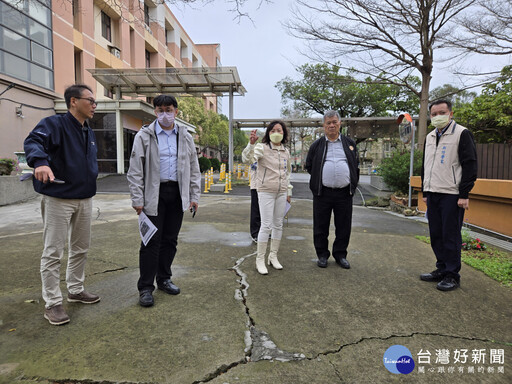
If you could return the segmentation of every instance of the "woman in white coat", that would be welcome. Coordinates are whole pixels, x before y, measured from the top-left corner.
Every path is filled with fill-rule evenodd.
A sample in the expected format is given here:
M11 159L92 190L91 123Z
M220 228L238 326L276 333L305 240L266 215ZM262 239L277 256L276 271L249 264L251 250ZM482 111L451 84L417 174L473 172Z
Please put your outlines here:
M261 219L261 224L258 236L256 267L260 274L268 274L265 262L265 258L268 240L271 234L270 252L268 258L268 264L277 269L283 268L276 256L281 242L286 205L291 199L291 191L292 187L289 180L291 171L289 150L284 146L289 138L285 123L277 120L269 123L261 143L256 144L258 138L255 130L251 132L250 141L248 145L249 153L249 158L258 163L256 175L256 183Z

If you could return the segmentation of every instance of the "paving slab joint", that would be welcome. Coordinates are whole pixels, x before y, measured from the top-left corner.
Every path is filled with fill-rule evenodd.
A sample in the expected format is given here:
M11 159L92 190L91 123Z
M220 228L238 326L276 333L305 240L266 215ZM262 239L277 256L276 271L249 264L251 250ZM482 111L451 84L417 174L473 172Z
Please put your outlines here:
M344 381L342 376L341 375L341 374L337 368L332 361L329 361L329 363L333 368L336 375L339 379L341 383L342 383L346 382Z
M117 381L103 380L99 381L87 379L59 379L43 378L39 376L33 377L21 376L15 380L23 382L24 380L40 382L47 382L53 384L159 384L155 382L143 382L121 381Z
M101 275L102 274L115 272L120 271L122 271L129 268L125 266L126 267L121 267L113 269L109 269L98 272L93 273L87 276Z

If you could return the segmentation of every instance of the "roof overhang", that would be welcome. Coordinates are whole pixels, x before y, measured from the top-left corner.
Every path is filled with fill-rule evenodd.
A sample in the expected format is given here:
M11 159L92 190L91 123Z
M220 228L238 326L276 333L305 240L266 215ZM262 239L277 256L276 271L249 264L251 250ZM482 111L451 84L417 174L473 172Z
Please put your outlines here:
M242 96L247 92L242 84L236 67L216 67L176 68L171 67L167 68L120 69L112 68L104 68L88 69L96 81L115 95L118 89L122 95L143 96L148 96L152 97L163 93L177 95L207 96L212 95L222 96L231 92Z
M97 105L95 113L115 113L119 104L119 109L122 113L136 118L141 120L143 124L154 121L156 117L154 113L154 107L150 104L141 100L119 100L101 99L97 101ZM67 112L68 111L65 100L55 100L55 110L58 114ZM175 118L179 125L186 127L189 132L196 133L196 127L193 125L181 119Z

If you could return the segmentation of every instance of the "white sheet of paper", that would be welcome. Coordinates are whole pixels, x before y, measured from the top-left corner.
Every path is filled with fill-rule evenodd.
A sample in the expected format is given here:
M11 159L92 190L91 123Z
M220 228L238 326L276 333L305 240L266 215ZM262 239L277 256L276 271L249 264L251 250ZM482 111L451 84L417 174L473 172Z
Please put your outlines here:
M287 214L291 207L291 205L287 200L285 208L285 212L284 216L286 217Z
M144 212L141 212L138 219L140 236L145 247L157 230L156 226L153 224Z

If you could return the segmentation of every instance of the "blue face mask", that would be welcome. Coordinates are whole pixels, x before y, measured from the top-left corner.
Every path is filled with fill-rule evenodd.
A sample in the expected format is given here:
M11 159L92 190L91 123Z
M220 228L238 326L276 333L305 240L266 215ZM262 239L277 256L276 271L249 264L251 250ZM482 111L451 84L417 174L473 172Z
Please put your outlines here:
M157 118L160 125L164 127L169 127L173 124L175 120L175 116L174 112L161 112L157 114Z

